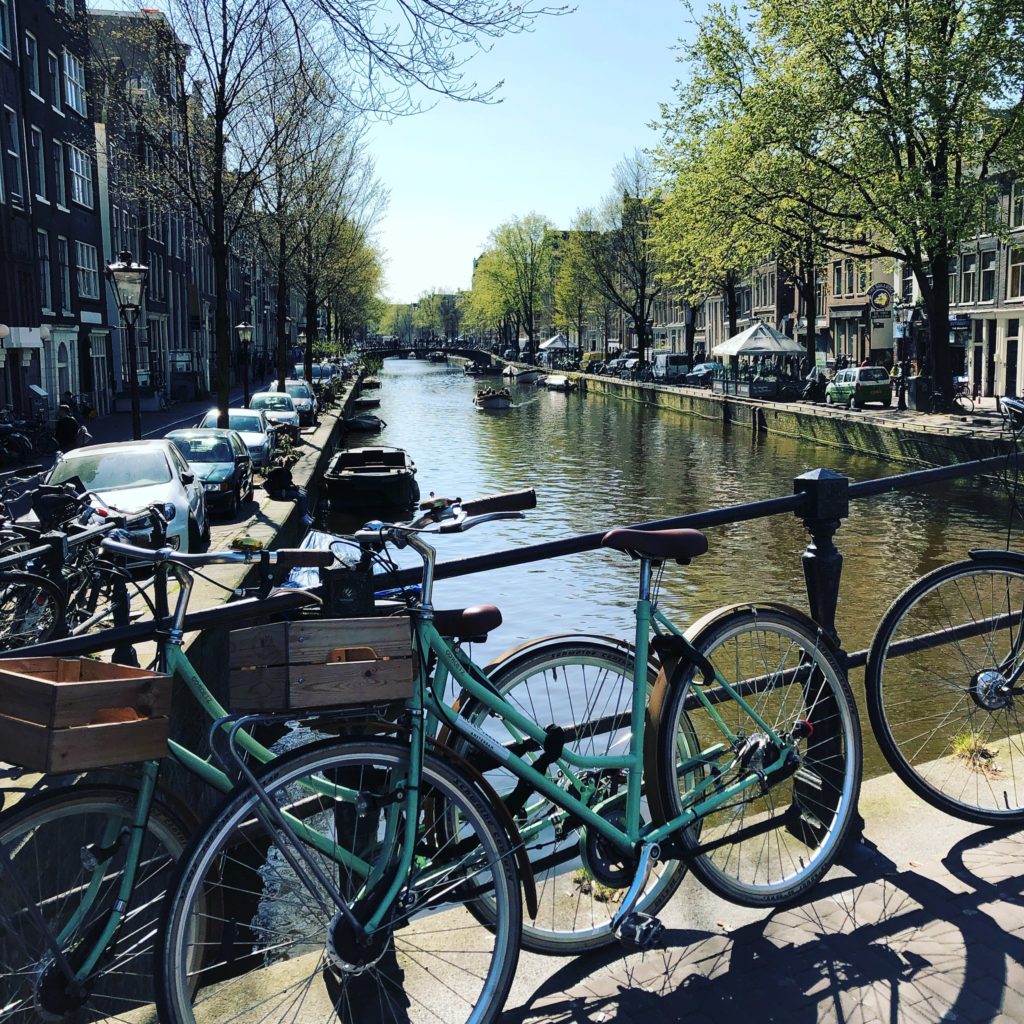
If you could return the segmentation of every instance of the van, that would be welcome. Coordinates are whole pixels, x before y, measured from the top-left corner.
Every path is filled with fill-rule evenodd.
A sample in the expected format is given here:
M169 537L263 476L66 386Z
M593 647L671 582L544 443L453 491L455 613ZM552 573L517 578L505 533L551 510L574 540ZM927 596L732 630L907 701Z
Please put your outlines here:
M593 372L592 367L597 363L604 362L604 353L600 351L588 351L583 354L580 363L580 371L585 373L589 372Z
M689 370L689 361L685 353L663 352L657 352L653 354L652 370L655 381L670 383L681 381Z

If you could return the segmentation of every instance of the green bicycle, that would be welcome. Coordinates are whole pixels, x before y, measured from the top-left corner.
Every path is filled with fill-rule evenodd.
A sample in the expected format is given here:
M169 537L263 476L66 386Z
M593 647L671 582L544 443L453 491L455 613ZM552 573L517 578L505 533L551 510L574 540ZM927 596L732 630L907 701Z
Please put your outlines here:
M239 1020L492 1020L503 1006L517 961L523 908L531 925L531 941L558 952L605 943L613 934L639 948L656 940L660 927L653 914L677 885L682 869L659 870L666 860L682 860L729 898L762 906L796 898L821 877L840 849L856 803L861 761L856 711L844 676L821 633L794 611L770 607L731 610L704 623L689 637L675 630L651 602L651 568L668 558L688 560L707 549L696 531L614 531L605 541L642 559L635 653L593 641L586 657L560 641L538 645L498 682L441 633L431 601L435 554L423 534L457 532L534 506L532 491L470 502L434 499L419 520L359 531L354 542L371 552L389 543L413 549L424 562L421 601L410 613L416 681L397 726L382 724L380 735L366 733L303 746L254 772L236 759L245 781L210 820L180 864L160 933L161 1018L168 1022ZM581 692L573 720L545 727L523 709L531 687L602 662L629 708L625 720L603 684L603 704ZM551 870L568 896L553 920L541 917L536 882ZM501 622L496 608L463 611L455 636L474 637ZM567 916L585 888L612 892L602 919ZM651 625L660 630L663 669L650 690L648 651ZM457 709L447 698L453 685L463 692ZM449 965L441 972L423 968L437 958ZM477 806L471 796L488 795L493 806Z

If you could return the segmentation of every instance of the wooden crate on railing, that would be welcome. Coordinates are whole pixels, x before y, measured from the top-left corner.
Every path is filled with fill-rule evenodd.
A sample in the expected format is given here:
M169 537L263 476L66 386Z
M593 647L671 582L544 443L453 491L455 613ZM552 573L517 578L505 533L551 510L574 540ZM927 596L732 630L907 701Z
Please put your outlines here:
M83 771L163 757L167 747L172 680L166 674L84 658L43 657L0 660L0 760L35 771L51 773Z
M384 703L406 699L411 693L414 676L409 619L402 616L286 622L232 631L229 638L229 679L231 711L273 711L306 710Z

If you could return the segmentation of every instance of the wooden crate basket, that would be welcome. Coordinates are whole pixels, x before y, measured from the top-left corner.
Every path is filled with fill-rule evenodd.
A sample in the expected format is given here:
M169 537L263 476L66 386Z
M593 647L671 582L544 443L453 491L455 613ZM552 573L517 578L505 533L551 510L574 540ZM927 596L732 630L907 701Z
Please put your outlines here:
M73 772L159 758L166 754L171 700L171 677L165 674L83 658L42 657L0 660L0 760L40 772Z
M404 700L411 695L414 676L409 619L402 617L381 617L285 622L230 632L230 706L233 711L268 711L311 710Z

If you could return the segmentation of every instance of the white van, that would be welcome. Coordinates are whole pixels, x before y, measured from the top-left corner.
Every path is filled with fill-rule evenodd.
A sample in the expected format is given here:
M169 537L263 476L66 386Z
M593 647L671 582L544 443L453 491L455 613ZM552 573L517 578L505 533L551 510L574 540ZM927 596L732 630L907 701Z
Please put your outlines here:
M652 368L653 376L656 381L667 383L677 382L684 378L689 369L689 361L685 353L665 352L654 352L653 357Z

